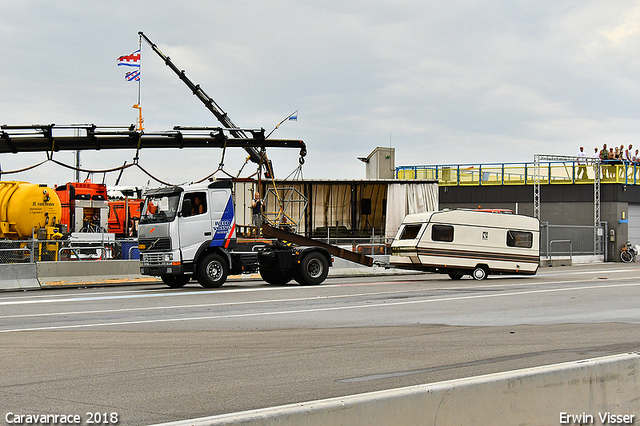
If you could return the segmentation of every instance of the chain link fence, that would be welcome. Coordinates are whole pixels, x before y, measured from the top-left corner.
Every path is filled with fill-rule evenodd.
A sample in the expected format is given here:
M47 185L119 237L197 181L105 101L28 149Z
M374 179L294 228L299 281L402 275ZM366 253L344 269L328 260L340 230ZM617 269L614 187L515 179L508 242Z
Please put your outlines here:
M90 260L121 259L140 259L137 239L123 239L114 241L96 242L89 242L62 240L0 240L0 263L31 263L41 261L67 261Z

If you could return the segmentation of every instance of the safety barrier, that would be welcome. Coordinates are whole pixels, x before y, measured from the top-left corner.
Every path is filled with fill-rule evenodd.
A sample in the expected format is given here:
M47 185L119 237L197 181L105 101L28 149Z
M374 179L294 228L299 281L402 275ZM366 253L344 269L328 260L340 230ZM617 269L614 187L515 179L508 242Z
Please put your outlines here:
M219 425L268 426L272 425L285 426L301 425L312 426L345 425L351 426L388 425L475 425L510 426L519 424L536 425L580 424L637 424L640 419L640 409L638 402L640 383L640 353L631 353L475 377L297 404L162 424L157 426L212 426Z
M41 287L55 287L83 285L88 283L98 285L132 283L155 281L155 278L140 275L140 261L136 260L103 260L97 261L92 261L43 262L37 262L37 277Z
M27 263L23 264L0 264L0 290L16 290L37 289L41 287L37 279L36 269L36 265L32 263Z

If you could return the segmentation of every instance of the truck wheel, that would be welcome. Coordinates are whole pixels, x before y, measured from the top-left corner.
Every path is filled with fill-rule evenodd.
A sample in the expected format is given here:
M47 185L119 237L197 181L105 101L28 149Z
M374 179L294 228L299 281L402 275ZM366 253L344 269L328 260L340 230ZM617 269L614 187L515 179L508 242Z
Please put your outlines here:
M199 263L197 269L197 279L200 285L205 288L217 288L223 285L227 279L228 271L227 265L221 256L212 253L205 256Z
M476 280L482 280L486 278L488 274L486 268L482 266L478 266L473 270L472 275L472 277Z
M316 252L312 252L305 255L299 265L299 269L295 275L295 280L302 285L317 285L322 283L326 278L328 274L328 269L329 267L327 259L321 254Z
M449 277L453 280L460 280L463 276L463 274L453 273L448 273Z
M191 277L190 275L162 275L161 278L164 283L168 286L172 288L181 288L190 281Z
M281 285L289 283L293 278L290 273L278 271L260 270L260 274L263 280L268 283L274 285Z

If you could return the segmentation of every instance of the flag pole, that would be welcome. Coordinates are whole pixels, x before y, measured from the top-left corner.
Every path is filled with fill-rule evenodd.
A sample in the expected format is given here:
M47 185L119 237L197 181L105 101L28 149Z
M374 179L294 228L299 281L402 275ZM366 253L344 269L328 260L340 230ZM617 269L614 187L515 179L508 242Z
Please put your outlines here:
M137 103L132 107L138 110L138 123L137 130L141 131L144 130L143 123L144 121L142 116L141 97L141 76L142 54L141 48L142 44L142 38L139 34L139 43L140 59L138 79L138 86Z
M288 120L297 120L298 109L285 118L279 123L275 127L266 137L267 138L276 130L278 129L281 124Z

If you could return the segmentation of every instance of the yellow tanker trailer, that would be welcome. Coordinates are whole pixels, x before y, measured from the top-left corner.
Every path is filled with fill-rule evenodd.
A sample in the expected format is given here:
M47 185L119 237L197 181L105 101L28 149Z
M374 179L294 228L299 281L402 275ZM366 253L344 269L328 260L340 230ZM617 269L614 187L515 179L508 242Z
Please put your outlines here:
M12 181L0 181L0 239L13 240L29 240L33 238L46 241L56 240L62 237L60 231L61 203L55 191L43 184L34 184L26 182ZM35 253L38 260L52 260L57 258L57 243L43 242L38 244L38 248ZM21 243L20 249L28 247L29 243ZM0 251L0 259L4 257ZM29 253L25 249L23 253Z

